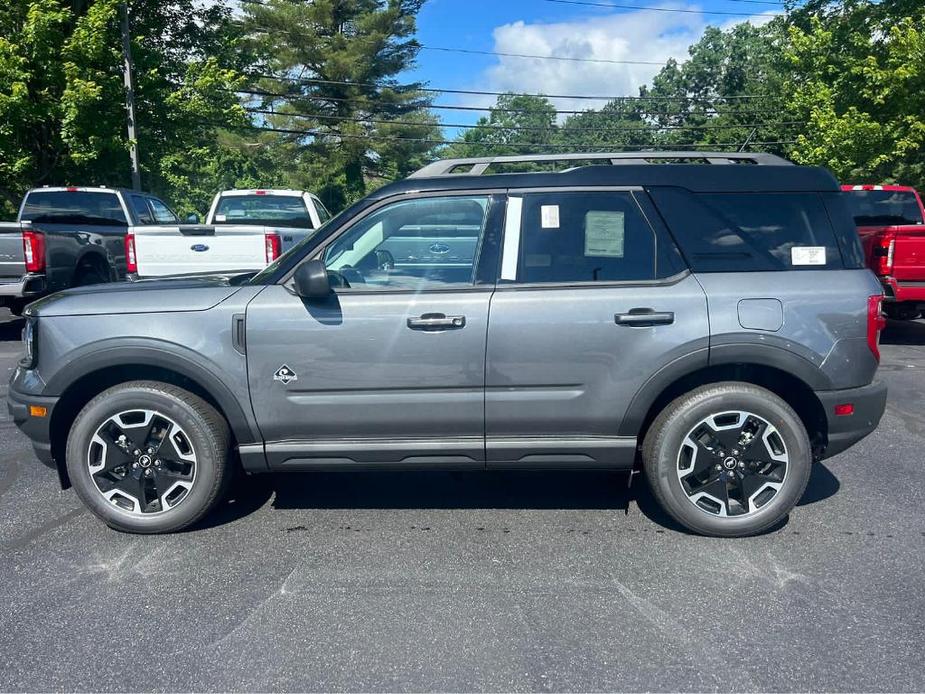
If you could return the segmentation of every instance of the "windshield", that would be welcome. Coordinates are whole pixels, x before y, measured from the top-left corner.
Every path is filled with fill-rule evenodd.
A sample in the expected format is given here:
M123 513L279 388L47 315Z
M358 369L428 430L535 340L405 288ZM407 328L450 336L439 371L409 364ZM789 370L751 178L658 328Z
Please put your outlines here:
M856 226L898 225L919 225L923 224L922 212L915 195L910 191L860 190L847 191L847 198Z
M21 215L21 221L69 223L74 224L126 225L125 215L117 196L111 192L75 191L35 191L28 194Z
M269 226L281 226L311 229L312 223L306 206L301 196L255 195L232 195L220 197L213 220L213 224L251 224Z

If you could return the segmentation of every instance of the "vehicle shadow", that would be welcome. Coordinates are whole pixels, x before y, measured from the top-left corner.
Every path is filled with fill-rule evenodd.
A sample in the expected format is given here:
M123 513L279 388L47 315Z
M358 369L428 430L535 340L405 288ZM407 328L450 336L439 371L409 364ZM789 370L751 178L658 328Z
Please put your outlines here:
M662 510L644 479L637 474L630 489L626 471L355 471L322 473L289 473L274 475L240 476L227 498L194 529L201 529L225 524L249 515L270 501L275 510L344 509L497 509L524 510L610 510L628 514L633 504L650 520L661 528L691 534ZM838 492L841 484L824 464L815 464L807 488L798 506L808 505L827 499ZM774 532L788 524L786 518L766 532Z
M925 321L921 320L905 321L901 321L889 320L886 328L881 334L880 343L888 345L925 345Z

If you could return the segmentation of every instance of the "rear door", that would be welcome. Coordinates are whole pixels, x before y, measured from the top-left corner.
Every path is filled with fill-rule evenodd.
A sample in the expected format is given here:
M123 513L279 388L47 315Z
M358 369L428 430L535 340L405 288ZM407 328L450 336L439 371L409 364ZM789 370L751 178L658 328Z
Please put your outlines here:
M506 218L500 280L492 300L487 349L486 396L486 453L489 466L536 466L623 467L632 465L636 446L635 435L621 435L621 424L635 394L659 369L682 357L699 365L706 365L709 332L705 294L693 276L686 272L643 191L630 189L510 193Z

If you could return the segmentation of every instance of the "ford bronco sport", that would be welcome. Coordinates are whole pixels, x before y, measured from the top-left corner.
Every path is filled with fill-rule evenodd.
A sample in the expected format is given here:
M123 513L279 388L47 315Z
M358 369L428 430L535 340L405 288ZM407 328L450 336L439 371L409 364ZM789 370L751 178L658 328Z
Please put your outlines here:
M257 275L175 279L71 289L43 299L26 308L25 355L12 377L8 407L37 452L103 521L120 530L144 533L175 531L199 520L218 500L238 463L247 473L368 468L605 468L628 470L641 463L658 502L681 524L699 533L729 537L758 533L779 523L802 497L813 463L843 451L875 429L885 408L886 388L876 380L882 289L865 262L850 213L834 178L823 169L800 167L768 154L636 153L559 155L439 161L360 200ZM574 165L566 171L488 174L489 169L558 161Z

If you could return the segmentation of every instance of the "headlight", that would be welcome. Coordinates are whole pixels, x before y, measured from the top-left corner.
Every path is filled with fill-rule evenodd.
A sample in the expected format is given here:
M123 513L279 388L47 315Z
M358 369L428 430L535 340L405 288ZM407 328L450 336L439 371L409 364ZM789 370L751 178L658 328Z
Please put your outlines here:
M37 320L33 319L26 319L22 334L22 339L24 350L24 355L20 361L20 365L27 368L33 367L35 363L36 353Z

